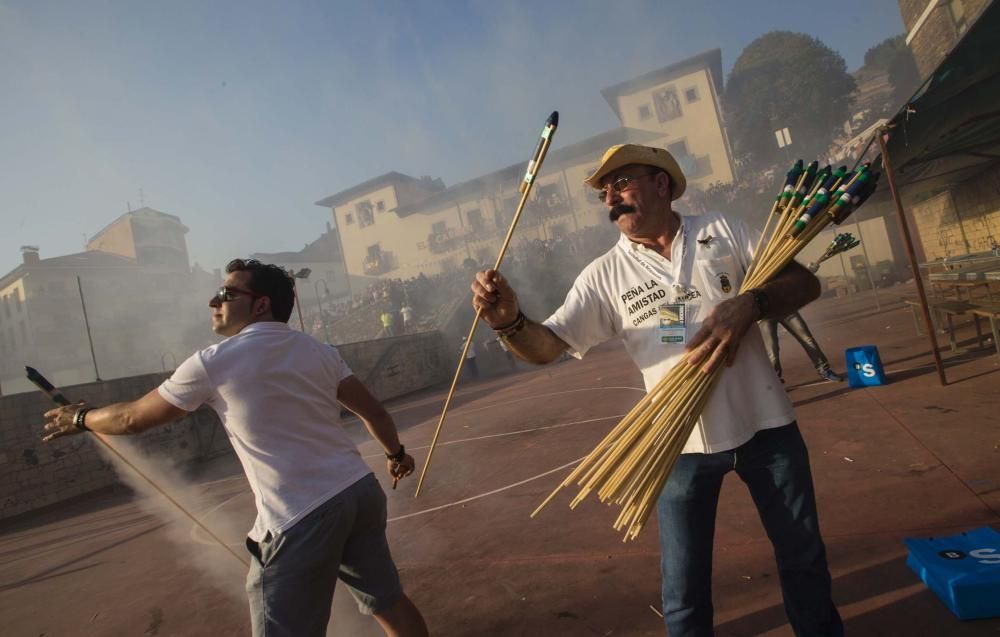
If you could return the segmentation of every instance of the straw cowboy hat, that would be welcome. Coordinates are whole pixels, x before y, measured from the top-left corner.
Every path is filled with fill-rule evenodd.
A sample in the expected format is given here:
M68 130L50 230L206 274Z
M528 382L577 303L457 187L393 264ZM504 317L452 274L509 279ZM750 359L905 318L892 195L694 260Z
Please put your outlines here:
M602 158L601 164L594 173L585 180L586 184L598 190L602 188L601 179L608 174L626 165L635 164L654 166L667 172L671 181L671 199L676 200L682 195L686 187L686 179L675 158L665 149L633 144L621 144L610 147L605 153Z

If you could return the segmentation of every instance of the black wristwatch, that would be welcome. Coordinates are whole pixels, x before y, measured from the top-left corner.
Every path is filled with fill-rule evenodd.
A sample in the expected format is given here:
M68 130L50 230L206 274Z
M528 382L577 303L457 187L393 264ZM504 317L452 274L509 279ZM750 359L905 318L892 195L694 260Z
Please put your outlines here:
M391 460L397 462L401 462L405 457L405 446L402 444L400 444L400 449L394 454L385 453L388 460Z
M758 316L757 320L763 320L769 308L769 300L766 292L759 288L754 288L748 291L751 296L753 307L756 309Z

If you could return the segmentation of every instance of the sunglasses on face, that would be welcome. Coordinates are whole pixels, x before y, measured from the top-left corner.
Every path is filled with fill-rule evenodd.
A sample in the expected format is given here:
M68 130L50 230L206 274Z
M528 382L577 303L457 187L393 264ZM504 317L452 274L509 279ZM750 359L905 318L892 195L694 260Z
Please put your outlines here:
M597 194L599 201L604 202L606 201L609 191L612 190L617 193L621 193L633 182L641 178L658 174L659 170L635 176L624 176L601 188Z
M251 291L228 287L229 286L223 286L210 298L210 303L215 302L223 303L235 300L237 298L241 295L244 295L253 297L254 295Z

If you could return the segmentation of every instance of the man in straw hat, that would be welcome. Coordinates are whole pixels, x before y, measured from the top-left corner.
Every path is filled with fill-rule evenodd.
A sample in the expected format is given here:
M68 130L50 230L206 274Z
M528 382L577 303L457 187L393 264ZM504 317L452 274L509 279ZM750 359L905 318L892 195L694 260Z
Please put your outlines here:
M714 525L723 476L734 470L747 485L775 551L788 618L797 635L841 635L844 629L831 597L831 582L819 527L808 456L789 401L765 354L758 329L748 330L757 320L784 317L819 296L819 281L803 267L793 262L767 285L737 294L758 239L742 222L715 213L681 217L670 206L685 191L686 179L674 158L664 149L627 144L611 147L586 183L594 188L622 235L615 246L583 269L559 310L540 324L525 317L507 280L497 271L478 272L472 285L473 303L516 355L534 364L550 363L566 351L578 358L598 344L617 336L642 372L647 392L683 357L707 372L724 363L732 368L722 374L663 491L657 506L660 530L663 614L672 637L713 634L711 579Z
M386 541L386 496L349 436L338 424L341 404L358 415L386 453L388 472L395 481L412 473L415 462L400 443L392 417L353 374L336 349L288 326L294 303L293 279L278 266L237 258L227 265L225 283L210 300L213 331L226 339L192 355L161 385L136 401L93 409L81 404L57 408L46 412L45 441L90 430L104 435L133 434L180 419L205 404L217 411L245 471L257 506L257 519L245 542L252 560L246 584L254 636L325 636L337 579L349 587L363 613L373 615L387 635L426 636L428 631L419 610L404 593Z

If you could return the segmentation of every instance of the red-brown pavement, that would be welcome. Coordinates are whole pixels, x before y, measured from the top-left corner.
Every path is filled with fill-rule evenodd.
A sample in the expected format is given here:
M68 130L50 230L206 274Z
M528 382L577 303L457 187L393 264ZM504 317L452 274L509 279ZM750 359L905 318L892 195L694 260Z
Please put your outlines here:
M414 499L415 475L390 490L379 448L368 440L359 445L389 494L389 538L407 591L422 610L434 635L659 635L665 632L657 613L659 592L657 528L652 519L637 541L625 544L611 526L617 511L590 498L573 512L567 506L574 491L562 492L535 520L527 517L568 471L641 396L640 376L618 345L607 345L584 358L460 385L420 498ZM820 381L795 341L782 337L785 376L810 452L836 597L849 635L1000 635L1000 619L961 622L906 568L904 538L948 534L984 525L1000 529L1000 360L989 343L978 349L970 324L959 325L962 352L945 354L949 385L940 386L926 343L897 299L908 288L880 290L878 310L871 293L818 301L803 313L837 370L843 371L843 349L864 343L878 346L890 379L886 386L861 389ZM13 636L162 635L245 635L250 628L242 592L244 568L186 520L158 514L123 489L104 492L6 522L0 535L0 633ZM788 635L771 550L742 482L730 476L720 501L714 574L717 636ZM227 460L208 468L198 479L198 514L242 556L242 536L254 517L252 500L236 463ZM423 462L445 393L436 389L389 403L408 449ZM370 618L359 617L347 592L338 589L330 635L380 635Z

